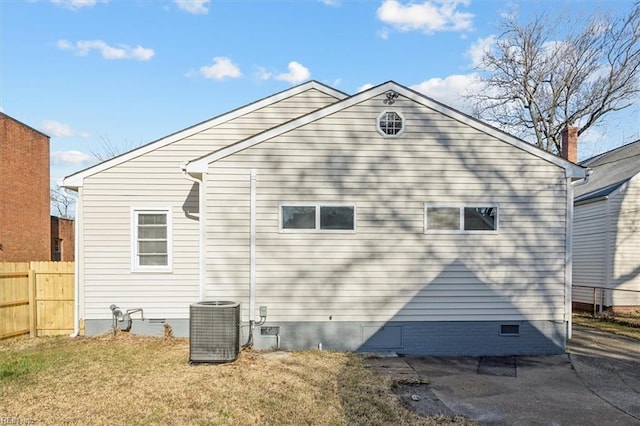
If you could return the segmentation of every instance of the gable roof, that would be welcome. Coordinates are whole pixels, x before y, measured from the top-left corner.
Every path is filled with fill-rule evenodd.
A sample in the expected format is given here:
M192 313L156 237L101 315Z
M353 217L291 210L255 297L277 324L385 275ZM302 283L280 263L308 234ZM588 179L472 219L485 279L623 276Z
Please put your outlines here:
M586 169L541 149L454 109L438 102L420 93L392 81L390 81L361 92L313 112L218 150L192 161L186 163L186 172L191 173L206 173L209 164L282 134L312 122L389 91L396 92L401 96L405 97L487 134L488 134L558 166L566 170L566 176L572 178L584 178L586 174Z
M636 141L588 159L579 164L593 170L587 184L575 188L574 202L578 203L605 198L623 185L636 175L640 173L640 140Z
M82 185L85 178L165 146L236 118L255 111L309 90L314 89L340 100L345 98L349 95L317 81L312 80L243 106L169 135L107 160L63 178L61 186L76 189Z

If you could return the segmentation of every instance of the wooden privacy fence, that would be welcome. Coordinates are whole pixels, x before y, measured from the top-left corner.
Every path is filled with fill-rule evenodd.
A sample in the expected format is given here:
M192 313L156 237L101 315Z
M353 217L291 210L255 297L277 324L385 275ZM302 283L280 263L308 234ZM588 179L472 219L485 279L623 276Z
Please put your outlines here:
M19 262L17 263L0 263L0 339L28 334L33 337L66 334L71 334L74 329L74 262Z

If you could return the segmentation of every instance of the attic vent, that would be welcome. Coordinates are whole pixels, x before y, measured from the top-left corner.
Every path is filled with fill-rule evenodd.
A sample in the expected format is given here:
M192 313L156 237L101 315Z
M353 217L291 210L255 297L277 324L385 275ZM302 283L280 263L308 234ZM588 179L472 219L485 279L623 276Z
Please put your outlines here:
M221 362L230 362L235 360L239 354L240 342L240 304L229 301L206 301L190 305L190 362L208 362L212 363Z
M403 123L403 119L398 113L391 111L383 112L378 119L378 130L383 134L389 136L397 136L402 132L404 127Z
M500 335L503 336L518 336L520 335L519 326L518 324L501 324L500 327Z

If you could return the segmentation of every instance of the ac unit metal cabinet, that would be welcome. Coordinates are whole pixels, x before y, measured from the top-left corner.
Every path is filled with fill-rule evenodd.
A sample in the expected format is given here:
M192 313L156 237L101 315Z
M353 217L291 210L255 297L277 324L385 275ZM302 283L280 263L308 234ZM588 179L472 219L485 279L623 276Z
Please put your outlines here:
M189 363L215 363L230 362L236 360L240 350L240 303L228 301L204 301L190 305L190 350Z

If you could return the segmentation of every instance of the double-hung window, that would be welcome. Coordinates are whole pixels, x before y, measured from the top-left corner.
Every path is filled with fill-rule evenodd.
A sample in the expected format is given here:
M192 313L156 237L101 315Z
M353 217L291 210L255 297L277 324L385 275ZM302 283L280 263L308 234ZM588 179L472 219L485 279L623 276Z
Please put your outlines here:
M171 270L171 253L172 249L171 240L171 230L170 209L134 209L132 216L133 229L132 230L132 269L136 271L150 271L167 272Z
M489 204L483 205L457 206L453 206L433 205L425 204L425 233L429 232L438 233L475 232L496 232L498 229L498 206Z
M337 204L288 203L280 205L280 230L283 232L351 232L355 231L355 205L347 204Z

